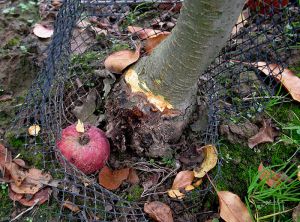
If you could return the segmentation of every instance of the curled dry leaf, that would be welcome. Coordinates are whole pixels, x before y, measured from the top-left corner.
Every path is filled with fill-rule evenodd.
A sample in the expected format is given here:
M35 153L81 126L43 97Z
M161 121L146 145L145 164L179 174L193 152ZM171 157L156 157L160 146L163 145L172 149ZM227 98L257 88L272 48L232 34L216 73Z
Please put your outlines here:
M148 38L145 43L145 51L148 53L146 54L151 54L155 47L158 45L171 34L169 33L161 33L153 37Z
M172 190L168 190L168 196L172 198L181 199L183 199L185 195L182 193L177 189L170 189Z
M259 144L269 142L274 142L274 138L279 135L278 134L277 130L274 129L271 125L271 120L263 120L263 125L260 129L258 133L252 137L248 139L248 145L251 149L252 148Z
M13 162L11 162L6 164L5 163L5 167L9 173L14 182L14 184L18 187L20 186L26 177L27 176L26 173L20 166Z
M33 195L31 199L26 199L25 197L19 200L18 200L22 205L27 206L32 206L36 204L37 201L39 206L40 205L46 202L50 198L52 191L50 188L44 188Z
M195 172L186 170L187 171L180 171L176 176L173 182L172 188L168 191L168 195L173 198L175 198L182 199L184 196L185 195L178 190L180 189L184 189L187 191L193 190L194 188L195 187L191 185L193 181L194 177L194 173Z
M129 174L127 180L129 183L134 184L138 184L140 180L137 173L135 169L131 168L130 167Z
M145 39L158 36L160 34L170 34L170 32L158 30L151 29L145 28L134 26L128 26L128 31L132 33L132 34L136 34L141 40L145 40Z
M71 202L67 200L66 202L65 200L62 206L66 208L67 208L73 212L77 213L78 211L79 213L80 209L78 206Z
M173 182L172 189L181 189L192 184L194 178L194 174L193 171L189 171L187 170L185 171L180 171L176 176Z
M49 38L53 35L54 31L53 29L48 28L41 24L36 24L33 29L33 32L37 37L42 38Z
M41 129L39 125L35 124L31 126L28 128L28 131L29 135L33 136L37 136L39 133Z
M152 201L154 202L146 203L145 203L144 207L144 211L153 219L158 222L173 222L173 218L171 210L169 206L161 202L157 201Z
M101 170L99 174L99 184L109 190L115 190L119 188L123 181L127 179L129 174L129 168L126 168L118 170L113 171L106 166L104 166Z
M245 205L237 195L232 193L228 191L218 191L217 194L219 198L220 210L220 216L224 221L229 222L252 222L252 219L250 215L246 206Z
M195 169L194 170L194 176L198 178L201 178L205 176L205 174L216 166L218 159L218 155L216 147L213 145L207 145L205 146L200 148L200 151L202 151L204 155L204 159L200 167Z
M84 128L84 124L83 123L79 118L78 121L76 125L76 131L80 133L84 133L85 132Z
M282 67L276 64L267 64L266 62L262 62L252 63L243 62L243 64L253 66L262 71L265 75L274 77L277 80L282 83L282 84L287 90L290 94L294 100L300 102L300 78L294 74L291 70L287 69L285 69ZM238 61L232 61L235 62L240 62Z
M18 201L23 198L24 194L19 194L12 191L10 187L9 187L8 191L8 195L10 199L14 201Z
M271 187L277 186L278 185L282 182L284 181L288 181L291 182L291 181L288 177L288 176L282 173L277 173L270 169L265 168L261 162L258 168L258 172L260 172L259 178L262 180L265 180L267 185Z
M140 55L140 53L141 45L139 44L136 48L136 50L135 51L129 50L124 50L116 52L110 55L105 59L104 64L106 69L113 73L122 74L122 71L130 65L134 63L139 59Z
M19 186L15 183L11 183L11 187L12 191L13 191L20 194L34 194L38 192L44 185L49 183L52 178L50 174L44 173L40 170L33 168L26 172L25 178Z

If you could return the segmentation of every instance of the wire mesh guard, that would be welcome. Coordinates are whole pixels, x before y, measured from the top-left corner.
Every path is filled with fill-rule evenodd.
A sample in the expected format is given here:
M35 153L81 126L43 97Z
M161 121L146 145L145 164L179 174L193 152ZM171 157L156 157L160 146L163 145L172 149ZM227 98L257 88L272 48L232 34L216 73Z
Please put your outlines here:
M125 184L122 191L111 192L97 184L97 175L87 176L77 170L64 159L56 148L55 142L60 136L61 130L72 123L76 122L79 116L88 119L104 130L106 125L104 104L106 96L118 77L106 71L103 64L104 59L112 52L128 48L134 48L138 41L145 41L136 35L129 32L127 28L130 25L167 31L171 31L176 24L182 2L168 1L136 1L66 0L59 11L55 25L54 37L47 51L47 57L37 79L33 83L26 100L10 132L13 136L23 139L27 153L41 159L43 169L47 170L60 183L53 188L53 197L59 204L60 210L57 216L61 221L149 221L142 208L146 200L161 200L174 208L176 221L196 221L196 218L186 218L201 208L201 201L211 187L206 183L202 188L180 201L171 200L166 194L157 195L152 193L165 191L154 185L143 192L142 197L138 202L129 201L121 194L129 188ZM295 24L299 21L299 9L295 3L291 2L285 8L277 8L271 5L262 10L248 10L248 15L243 14L234 28L226 45L206 72L200 77L198 99L207 103L207 127L203 130L196 130L198 145L217 143L219 121L223 118L249 117L262 110L265 103L278 88L278 83L272 75L279 75L287 65L290 49L299 39L299 30ZM167 176L175 175L178 168L166 168L150 162L145 157L135 157L132 153L131 166L144 175L159 175L157 184L162 184ZM27 136L27 128L37 123L42 129L38 137ZM73 212L62 206L68 200L80 208L80 212ZM264 62L271 75L265 75L254 66L259 62ZM282 67L279 73L273 73L270 64L276 64ZM126 162L121 154L119 162ZM197 126L197 120L190 128Z

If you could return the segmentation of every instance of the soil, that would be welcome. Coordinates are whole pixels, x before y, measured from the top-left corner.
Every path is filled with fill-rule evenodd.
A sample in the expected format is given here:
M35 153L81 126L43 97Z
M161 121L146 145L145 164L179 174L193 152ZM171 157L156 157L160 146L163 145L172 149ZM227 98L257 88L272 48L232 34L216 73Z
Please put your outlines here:
M204 221L210 218L219 217L216 197L201 195L210 191L210 185L206 179L200 187L189 193L184 201L170 200L164 192L171 187L174 176L178 170L191 170L200 165L203 160L202 154L197 152L197 148L206 144L206 129L208 124L214 125L209 118L207 107L203 108L203 103L209 100L199 90L196 110L191 121L185 129L180 139L169 144L167 157L163 158L158 155L145 155L151 139L135 140L140 142L134 149L126 148L126 141L121 137L116 143L112 142L114 147L108 164L112 169L120 169L127 166L137 169L140 182L134 186L126 182L114 193L129 201L136 201L142 206L146 201L159 200L168 204L174 212L175 221ZM36 75L36 71L41 65L41 58L43 58L43 51L50 41L43 41L32 35L31 31L32 25L25 22L14 15L8 15L12 18L7 21L7 15L0 15L1 25L6 28L0 29L1 45L5 51L1 51L0 74L0 84L3 89L0 96L6 96L7 102L1 102L1 129L3 134L14 116L15 110L24 100L24 93ZM117 122L111 122L105 114L104 104L108 94L115 81L120 82L120 78L107 73L97 61L103 59L105 55L92 53L79 57L73 57L74 65L71 70L77 75L65 86L64 101L65 114L62 127L66 126L71 122L75 122L79 117L104 129L110 123L115 130L119 125L118 121L128 117L128 113L121 113ZM220 127L220 133L232 144L245 143L247 139L258 132L259 126L256 122L247 120L243 123L234 123L225 120ZM102 38L77 47L73 45L74 55L78 55L84 51L90 49L97 43L97 49L107 49L111 52L113 47L117 45ZM152 28L162 28L169 31L172 26L169 22L177 22L169 16L162 17L159 22L153 24ZM81 179L69 177L71 181L65 181L64 184L75 184L71 191L63 193L64 197L74 198L74 194L79 193L80 189L75 187ZM124 126L113 133L117 135L131 135L135 130L135 126L128 129L128 121ZM240 91L233 90L234 95L247 94L251 89L248 84L244 84ZM87 38L94 37L95 32L90 30L81 32L77 31ZM134 115L131 121L143 115L137 110L131 109L130 116ZM53 162L52 157L42 155L40 162L44 161ZM178 126L180 133L188 123L183 123ZM107 104L111 116L114 116L114 110ZM122 47L126 44L130 46L130 42L122 39ZM238 45L232 52L238 52L242 46ZM237 157L234 162L238 164L241 157ZM20 43L14 43L13 39L20 39ZM112 25L110 34L115 34ZM137 147L143 147L141 151L137 152ZM148 21L144 18L140 25ZM96 181L97 177L91 176L92 180ZM21 45L26 47L26 52L22 49ZM151 119L153 128L155 118ZM63 196L61 190L57 197ZM153 153L157 153L158 146ZM16 5L19 1L10 4ZM74 37L78 43L79 38ZM209 133L216 134L213 130ZM127 10L117 8L115 10ZM82 203L81 199L76 203ZM64 187L63 192L68 188ZM150 12L155 13L155 9ZM110 206L105 206L109 210ZM69 214L69 210L64 210ZM123 98L127 96L122 94ZM217 175L218 171L213 173Z

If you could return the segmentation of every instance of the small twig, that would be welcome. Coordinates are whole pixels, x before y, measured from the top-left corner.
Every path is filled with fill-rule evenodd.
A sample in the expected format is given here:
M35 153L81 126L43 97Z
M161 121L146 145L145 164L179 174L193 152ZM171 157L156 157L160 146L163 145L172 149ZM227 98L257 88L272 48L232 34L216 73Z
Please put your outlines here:
M11 222L16 220L22 216L24 214L32 210L38 203L40 199L38 199L40 198L36 199L34 205L33 205L29 208L22 212L14 218L11 220L9 221Z

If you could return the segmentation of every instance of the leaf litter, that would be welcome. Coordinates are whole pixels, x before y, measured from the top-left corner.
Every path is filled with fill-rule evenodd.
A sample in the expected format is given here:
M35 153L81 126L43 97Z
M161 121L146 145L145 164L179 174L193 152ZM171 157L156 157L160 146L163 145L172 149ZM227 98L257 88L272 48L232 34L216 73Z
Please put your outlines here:
M13 201L17 201L26 206L32 206L36 204L42 204L47 201L50 197L52 190L46 185L52 180L52 176L50 174L42 172L41 170L34 168L28 168L25 163L22 159L12 159L11 154L1 143L0 145L0 168L2 175L3 179L9 184L9 196Z

